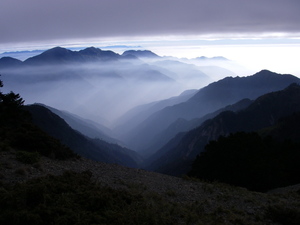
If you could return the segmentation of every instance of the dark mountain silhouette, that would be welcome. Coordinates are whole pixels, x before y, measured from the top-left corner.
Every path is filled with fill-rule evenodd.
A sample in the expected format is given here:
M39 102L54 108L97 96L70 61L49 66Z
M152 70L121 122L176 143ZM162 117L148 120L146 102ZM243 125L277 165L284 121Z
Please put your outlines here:
M116 123L117 125L114 130L115 133L117 133L122 136L123 133L129 130L133 129L146 119L152 114L168 106L171 106L187 100L193 96L197 91L198 90L187 90L182 93L178 96L163 100L150 103L143 105L138 106L132 109L126 113L121 117L120 117Z
M4 95L0 89L0 163L1 167L0 180L0 223L21 225L28 224L119 224L201 224L299 224L299 185L274 190L270 193L259 193L214 182L210 183L188 179L179 178L118 165L98 162L76 156L72 151L57 140L48 135L32 123L28 112L22 110L24 101L19 95L12 92ZM283 172L297 168L293 172L299 182L299 157L295 157ZM56 121L55 125L59 125L54 114L44 108L51 122ZM279 162L290 159L291 155L287 157L281 157ZM47 119L44 125L48 125ZM281 176L286 176L285 172ZM2 84L0 79L0 88Z
M26 65L35 65L33 66L40 65L54 64L61 65L59 64L79 63L92 62L99 61L116 60L121 57L118 54L111 51L104 51L98 48L91 47L83 50L77 51L72 51L65 48L60 47L57 47L50 49L36 56L29 58L23 62Z
M121 58L120 55L112 51L107 50L105 51L98 48L92 47L90 47L79 51L78 54L80 54L85 60L86 61L101 60L103 61L116 60Z
M9 90L20 90L21 93L30 103L39 102L58 108L63 108L76 114L86 114L90 119L101 122L106 121L105 125L108 125L128 110L137 105L172 96L177 94L184 89L181 84L155 67L132 55L122 56L111 51L104 51L100 49L92 47L77 51L73 51L60 47L56 47L26 60L17 68L13 66L8 66L5 70L0 68L0 73L4 82L8 84L5 88Z
M35 163L41 155L54 159L58 159L62 160L76 157L76 154L70 149L63 145L57 140L44 132L32 122L30 115L27 111L24 110L24 99L18 94L13 93L15 92L4 93L0 89L0 142L1 144L0 151L11 151L11 149L18 152L19 156L24 163ZM3 85L2 81L0 79L0 88L2 89Z
M121 142L116 139L111 137L112 135L112 131L108 128L100 124L96 124L94 121L90 121L86 119L82 118L77 115L64 111L59 110L49 106L42 104L41 105L40 103L35 105L40 105L47 108L67 122L69 126L90 138L97 138L105 141L111 143L119 143Z
M65 48L60 47L56 47L51 49L50 49L36 56L31 57L24 61L25 66L26 65L31 65L38 66L36 65L55 64L60 64L69 63L82 62L83 60L82 56L76 52L74 52Z
M23 61L28 58L31 57L32 57L39 54L43 52L45 50L27 50L23 51L13 51L5 52L0 54L0 58L3 57L10 57Z
M70 148L76 153L82 156L98 161L109 163L115 163L126 166L131 167L138 167L138 163L140 163L141 159L135 152L115 144L110 144L106 142L99 139L93 139L89 138L74 130L61 118L52 112L48 109L40 105L31 105L24 108L31 113L34 123L47 133L52 136L60 140L64 144Z
M276 124L270 127L268 127L259 131L259 134L264 137L271 136L275 139L279 141L283 141L288 140L296 142L300 142L300 128L299 130L300 124L300 112L296 112L291 115L286 117L281 118Z
M253 191L267 191L271 189L299 184L300 180L299 174L300 170L300 166L299 162L300 158L300 144L289 141L280 142L270 136L263 138L254 132L248 133L242 132L238 132L225 137L221 137L216 141L212 141L205 147L205 151L200 154L194 162L189 175L210 181L217 181L237 186L241 186Z
M289 116L281 118L274 125L262 129L255 133L236 132L225 137L223 136L205 146L205 150L199 154L193 163L191 171L187 174L191 176L206 180L224 182L233 185L242 186L254 191L265 191L276 188L299 184L300 181L299 176L300 168L299 164L300 156L300 133L299 129L300 121L300 110Z
M150 163L156 160L162 156L162 152L157 150L162 148L167 143L172 139L175 137L178 139L177 134L182 132L186 132L195 128L201 125L203 122L216 116L222 112L227 111L231 111L236 112L241 110L244 109L250 105L253 101L252 101L248 99L244 99L232 105L227 106L216 111L212 113L210 113L200 118L196 118L191 120L187 120L180 118L173 123L166 129L160 133L156 135L152 141L153 144L149 146L147 150L145 151L150 153L154 151L158 151L157 154L154 154L147 160L149 164Z
M11 57L4 57L0 58L0 69L10 68L12 67L16 68L22 65L22 61L19 60Z
M126 51L121 55L124 56L132 55L138 58L158 58L160 57L156 54L148 50L128 50Z
M83 76L122 79L133 79L139 81L153 81L174 82L174 80L148 64L141 61L133 55L128 55L122 56L112 51L104 51L98 48L91 47L78 51L74 51L60 47L57 47L47 50L40 54L27 59L23 62L13 58L3 57L0 61L0 69L5 67L15 70L17 65L31 72L23 71L13 72L15 76L21 75L21 77L25 77L23 73L34 74L38 75L38 79L40 80L44 78L59 79L59 77L65 77L73 79L82 79ZM100 67L100 65L105 65L104 67ZM49 66L50 68L44 67ZM5 71L9 74L10 72Z
M296 112L300 111L300 86L297 84L293 84L283 90L263 95L255 100L251 105L244 110L236 113L231 111L226 111L221 113L212 119L206 121L199 127L186 133L182 138L178 145L174 148L160 150L166 153L156 161L152 163L152 169L160 172L177 175L187 172L190 168L191 163L196 156L197 155L204 150L205 145L211 140L216 140L221 135L225 136L239 131L250 132L255 131L275 125L280 118L291 115Z
M174 122L180 118L188 120L196 118L200 118L205 115L213 112L221 108L235 103L240 100L245 98L254 99L269 92L281 90L291 83L300 82L299 78L291 75L283 75L271 72L272 71L263 70L253 75L245 77L228 77L213 83L201 89L192 97L186 101L176 105L167 107L154 113L127 134L127 136L122 139L130 148L142 152L151 142L155 136L163 131Z

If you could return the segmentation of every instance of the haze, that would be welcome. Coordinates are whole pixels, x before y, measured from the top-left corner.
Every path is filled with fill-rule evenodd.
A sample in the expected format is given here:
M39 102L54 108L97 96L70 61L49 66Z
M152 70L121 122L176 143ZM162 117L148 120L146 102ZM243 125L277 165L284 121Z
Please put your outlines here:
M14 88L16 92L22 93L29 104L37 100L64 109L73 110L82 115L87 115L94 119L98 119L104 115L104 120L112 121L131 108L137 105L178 95L186 89L199 89L210 82L215 81L228 75L239 76L246 76L263 69L267 69L280 73L289 73L300 76L300 71L298 64L300 57L300 0L255 0L251 1L231 0L214 0L210 1L198 0L183 1L179 0L151 1L129 0L93 0L89 1L71 0L60 1L14 0L2 0L0 4L0 49L1 57L12 53L2 54L6 52L29 50L45 50L58 46L76 50L91 46L112 50L120 54L129 49L141 50L146 49L150 50L161 56L171 56L190 59L202 56L210 57L219 56L225 57L231 61L234 67L228 63L222 65L218 64L222 69L228 69L229 73L208 72L209 77L205 81L185 78L180 79L172 77L171 73L165 74L163 70L158 71L176 81L167 86L159 82L147 83L147 88L140 80L138 84L129 80L126 88L114 82L101 82L100 87L98 81L78 73L83 68L74 68L76 75L80 77L81 81L67 81L73 83L74 87L68 86L64 83L58 83L50 88L45 88L45 82L40 81L33 86L11 85L7 84L6 88ZM127 80L130 72L127 66L123 64L117 67L107 64L107 68L92 65L88 70L93 73L91 68L102 72L109 71L120 76L126 74ZM32 54L13 54L17 58L24 59L40 53ZM108 101L98 100L99 96L110 96ZM204 64L193 62L195 66L213 66L208 63ZM41 92L49 92L39 99L34 98ZM70 96L68 102L64 102L63 95ZM170 67L164 69L174 73ZM78 95L72 95L75 88ZM179 59L185 63L191 63L183 59ZM33 72L28 68L28 74ZM113 84L117 88L110 88ZM153 62L143 61L148 64ZM95 113L90 114L93 109Z

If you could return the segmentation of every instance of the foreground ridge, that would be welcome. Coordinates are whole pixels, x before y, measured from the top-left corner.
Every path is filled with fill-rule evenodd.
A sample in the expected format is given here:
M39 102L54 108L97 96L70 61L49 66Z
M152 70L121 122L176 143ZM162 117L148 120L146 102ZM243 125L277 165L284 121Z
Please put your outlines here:
M278 224L280 219L274 216L280 209L285 220L285 213L296 213L300 210L296 207L300 199L299 191L289 191L285 192L281 190L281 194L276 193L270 194L265 193L251 192L245 189L218 183L208 183L202 182L188 178L184 179L142 170L129 168L114 164L107 164L90 160L84 158L67 160L55 160L45 157L41 157L40 161L36 164L24 164L16 160L15 152L12 150L0 152L1 176L1 184L4 186L21 183L25 184L35 178L45 177L48 173L55 176L61 176L67 171L71 171L75 173L80 173L84 172L90 174L92 181L98 185L118 191L119 194L124 191L134 196L140 196L148 202L150 198L158 204L166 203L171 205L176 208L184 209L183 218L180 217L177 224L186 224L187 215L191 221L208 224L236 224L237 220L242 224ZM178 215L172 213L169 215L173 218Z

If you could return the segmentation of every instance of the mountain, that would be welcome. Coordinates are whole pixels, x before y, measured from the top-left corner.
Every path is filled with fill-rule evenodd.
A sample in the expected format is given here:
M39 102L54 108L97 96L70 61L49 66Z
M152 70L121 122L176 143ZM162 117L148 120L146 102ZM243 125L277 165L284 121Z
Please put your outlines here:
M111 51L104 51L100 49L92 47L84 49L85 50L76 51L72 51L68 49L60 47L56 47L51 49L50 49L36 56L31 57L24 61L25 66L26 65L38 65L57 64L80 63L99 61L115 60L119 58L121 56Z
M36 104L44 107L47 108L60 117L66 121L70 127L91 138L98 138L110 143L119 143L121 142L116 139L112 138L112 131L108 128L104 126L80 117L77 115L64 111L59 110L49 106L42 104Z
M217 56L209 58L210 57L200 56L202 57L198 57L193 60L225 60L225 61L229 59L226 58L221 56Z
M159 56L151 51L147 50L129 50L125 51L122 55L122 56L126 56L130 55L134 56L138 58L160 58Z
M82 62L83 60L82 56L76 52L74 52L65 48L60 47L56 47L51 49L47 50L40 54L36 56L31 57L25 60L24 63L26 65L31 65L38 66L36 65L56 64L60 64L69 63Z
M258 130L275 125L280 118L288 116L300 111L300 86L297 84L292 84L283 90L263 95L255 100L252 104L245 109L239 112L225 111L221 113L212 119L205 121L201 126L186 133L181 139L177 146L173 148L159 150L164 152L160 158L154 162L152 164L151 168L157 171L175 175L179 175L187 172L190 168L191 163L199 153L203 151L205 146L209 141L218 139L217 138L221 135L225 136L240 131L249 132Z
M232 185L245 187L250 190L259 191L266 191L271 189L299 184L300 180L299 174L300 170L299 162L300 158L300 133L299 129L300 121L300 110L288 116L281 118L273 125L254 132L239 132L231 134L227 137L222 136L206 145L204 151L199 154L193 163L191 171L187 174L191 176L210 181L215 181L224 182Z
M24 110L24 101L19 95L12 92L4 94L1 89L0 94L0 151L7 152L12 150L17 151L17 158L24 163L32 164L37 162L41 156L50 157L57 160L64 160L70 158L75 158L76 154L69 148L63 145L57 140L44 132L32 122L30 115L27 111ZM2 82L0 79L0 87L2 90ZM3 172L3 168L1 165L1 173Z
M175 105L166 107L161 110L154 113L136 127L134 130L128 131L127 136L122 139L130 148L138 151L141 153L148 147L155 136L163 131L174 122L180 118L187 120L190 120L196 118L200 118L205 115L213 112L228 105L233 104L245 98L254 99L265 93L281 90L293 82L299 83L300 79L291 75L284 75L265 70L263 70L253 75L245 77L228 77L212 83L201 89L194 95L186 101Z
M0 57L10 57L23 61L30 57L32 57L39 54L43 52L43 50L29 50L31 51L26 50L24 51L13 51L5 52L0 54Z
M70 149L62 145L59 141L48 135L32 123L29 113L23 110L23 100L19 95L12 92L3 94L1 89L0 94L0 209L0 224L13 224L17 225L30 224L128 224L132 225L139 224L248 224L256 225L267 224L299 224L299 185L272 190L268 193L251 192L245 189L214 182L204 182L194 179L174 177L133 168L128 168L120 165L98 162L74 155ZM67 131L61 119L42 106L34 106L36 113L42 117L41 113L46 113L43 125L47 127L53 122L55 126L60 124L63 131ZM300 160L295 160L298 165Z
M125 56L120 55L111 51L104 51L98 48L91 47L78 51L73 51L59 47L55 47L33 57L27 59L18 66L10 66L4 61L5 69L0 67L0 73L3 80L6 84L5 90L18 90L29 103L41 102L44 104L59 108L90 119L109 126L111 122L130 109L140 104L166 98L176 95L182 91L183 87L177 82L152 66L135 57Z
M175 80L166 75L150 65L145 63L141 63L143 64L138 64L134 66L128 67L129 66L124 66L122 70L122 68L120 68L119 73L121 76L127 79L132 79L137 81L156 82L175 82Z
M299 184L300 180L299 176L300 168L299 162L300 158L300 143L288 141L281 142L269 136L265 138L260 137L257 133L253 132L249 133L242 132L238 132L225 137L221 137L215 141L211 141L205 148L205 151L200 154L193 163L192 168L188 175L210 181L217 181L233 185L247 188L248 190L264 192L276 188Z
M263 129L259 131L259 134L263 137L271 136L275 139L282 142L286 140L294 141L295 142L299 142L300 132L299 128L300 124L300 112L296 112L289 116L284 117L278 120L278 122L274 125Z
M189 85L189 81L201 84L204 86L214 81L213 79L201 70L201 68L191 63L188 63L182 62L178 60L164 59L153 61L149 63L154 66L155 66L155 69L160 71L165 74L174 79L178 82L181 82L186 85ZM228 75L232 75L234 73L226 73L224 69L222 72L223 72L224 76ZM182 82L183 79L186 82Z
M58 224L90 224L130 225L151 224L172 224L176 225L183 224L247 224L256 225L267 224L271 225L286 224L292 225L299 224L299 204L300 198L298 185L272 190L267 193L252 192L246 189L216 182L206 182L195 179L180 178L122 166L92 161L84 158L67 160L55 160L42 156L36 164L28 164L20 162L14 151L0 151L1 176L0 209L0 224L12 224L16 225L31 224L41 224L45 225Z
M180 118L167 127L165 130L155 136L151 142L152 143L145 152L149 152L149 155L151 155L150 153L154 151L158 153L154 153L146 162L150 163L156 160L162 156L163 151L158 151L160 149L166 146L163 146L175 137L179 142L178 138L179 139L177 135L179 133L186 132L195 128L199 126L205 121L214 117L224 111L231 111L236 112L244 109L250 105L253 101L252 101L248 99L244 99L234 104L230 105L229 105L216 111L212 113L207 114L204 116L200 118L196 118L191 120L187 120Z
M22 61L19 60L11 57L4 57L0 58L0 69L10 68L12 67L16 67L14 68L21 66L22 62Z
M187 90L182 93L178 96L177 96L162 100L153 102L135 107L130 110L120 117L116 123L116 127L114 128L114 132L121 136L129 130L132 130L151 115L156 112L168 106L171 106L187 100L193 96L197 91L198 90Z
M89 138L74 130L61 118L52 112L48 109L40 105L31 105L24 108L31 113L34 123L47 133L52 136L60 140L64 144L66 145L79 155L98 161L109 163L115 163L131 167L138 167L138 163L140 163L141 159L135 152L125 148L123 148L115 144L110 144L106 142L99 139L93 139Z
M98 48L92 47L90 47L79 51L78 54L80 54L85 60L86 61L93 61L100 60L104 61L117 60L121 58L120 55L112 51L107 50L105 51Z

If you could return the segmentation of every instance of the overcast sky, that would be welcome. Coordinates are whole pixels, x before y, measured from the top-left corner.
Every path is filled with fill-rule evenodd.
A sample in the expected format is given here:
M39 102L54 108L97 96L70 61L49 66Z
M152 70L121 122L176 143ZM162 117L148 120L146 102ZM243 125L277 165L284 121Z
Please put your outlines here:
M139 46L153 50L158 54L191 57L205 55L209 56L220 55L235 58L245 57L258 51L257 47L268 47L261 51L270 55L259 54L260 58L256 56L258 62L263 59L276 60L270 57L275 55L290 56L292 60L300 59L300 46L300 0L0 0L0 52L16 50L45 49L56 46L92 46L101 47L113 45L122 45ZM281 46L279 52L270 46ZM227 48L234 45L243 46L240 48ZM242 48L250 44L252 48ZM276 64L282 59L277 58Z
M0 0L0 27L1 31L0 44L7 43L35 41L64 40L94 38L116 38L152 36L169 36L202 35L216 37L221 37L227 35L247 36L277 33L283 33L293 36L298 36L300 31L300 0L295 0Z

